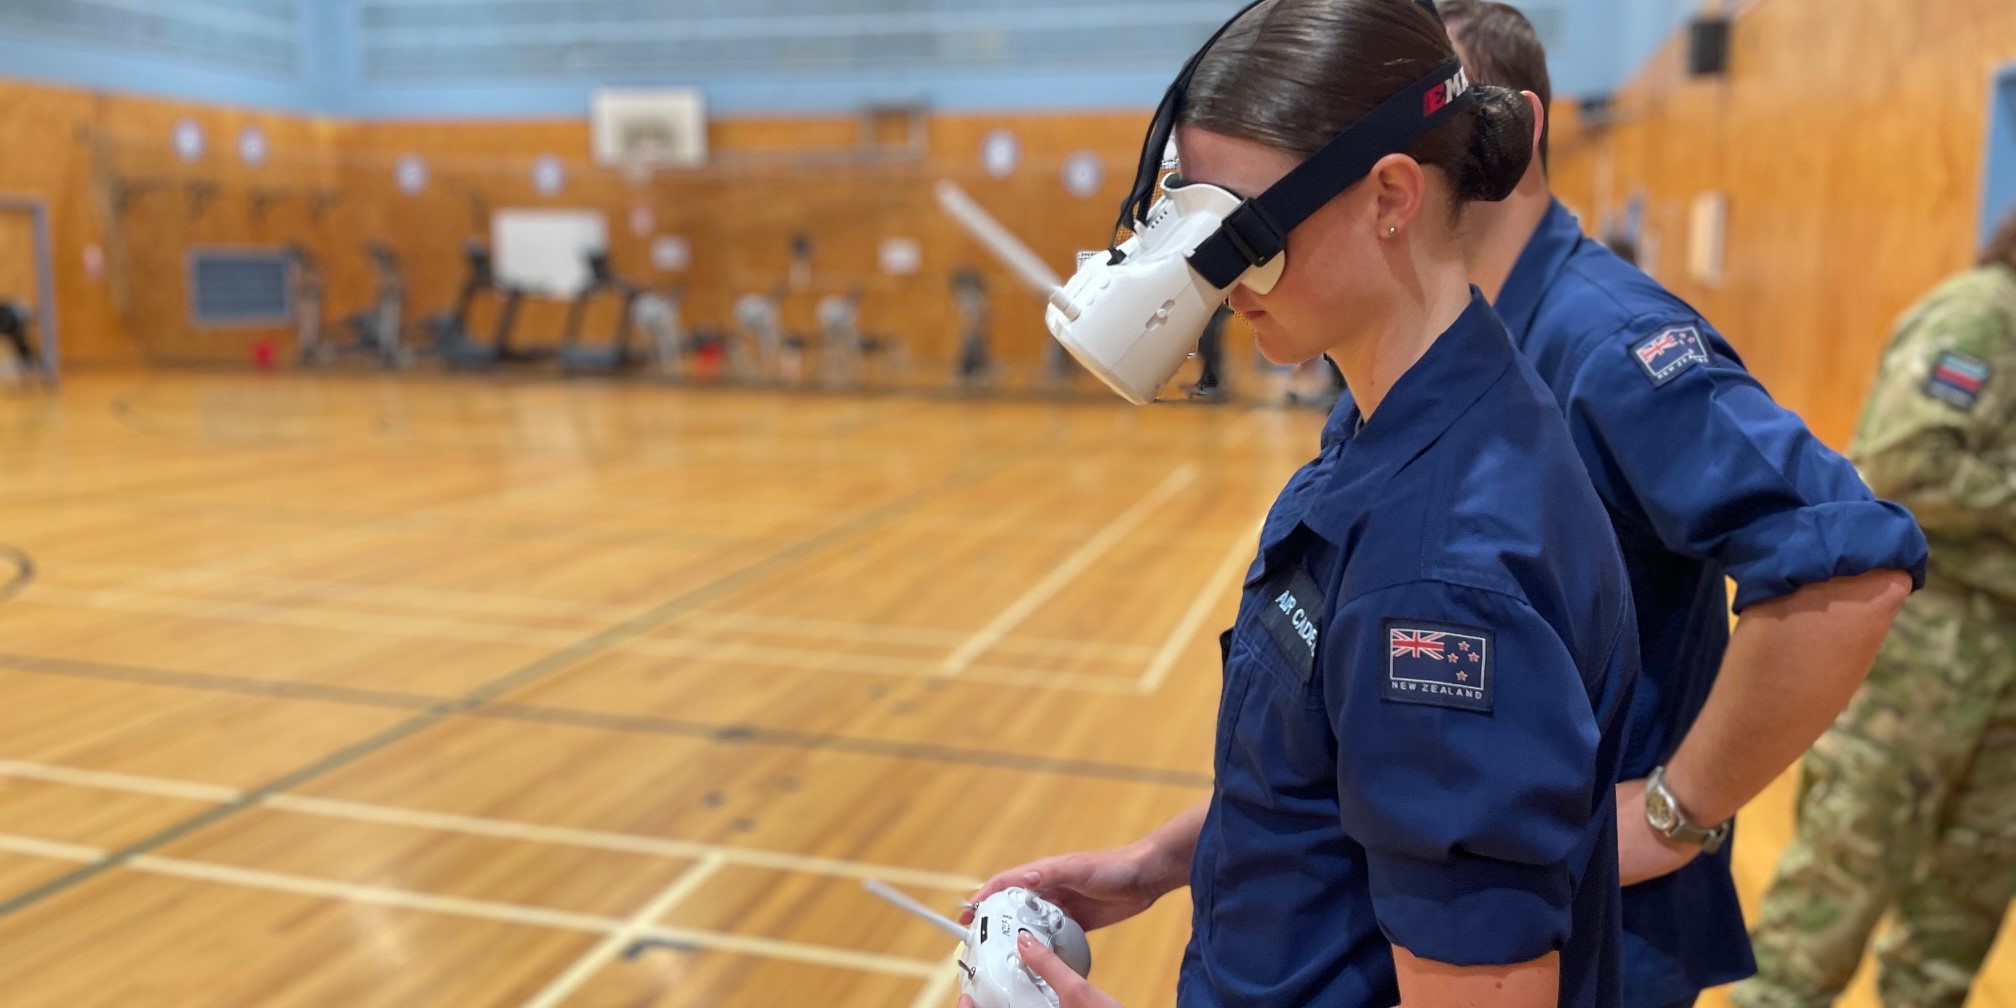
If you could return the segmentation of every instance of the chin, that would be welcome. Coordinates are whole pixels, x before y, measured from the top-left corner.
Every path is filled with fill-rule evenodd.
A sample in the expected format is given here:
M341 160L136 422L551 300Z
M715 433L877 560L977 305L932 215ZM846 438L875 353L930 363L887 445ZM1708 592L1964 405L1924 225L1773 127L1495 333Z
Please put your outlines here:
M1283 366L1298 365L1314 358L1320 351L1312 351L1297 345L1295 341L1277 330L1271 319L1262 319L1254 322L1255 346L1263 358L1274 365Z

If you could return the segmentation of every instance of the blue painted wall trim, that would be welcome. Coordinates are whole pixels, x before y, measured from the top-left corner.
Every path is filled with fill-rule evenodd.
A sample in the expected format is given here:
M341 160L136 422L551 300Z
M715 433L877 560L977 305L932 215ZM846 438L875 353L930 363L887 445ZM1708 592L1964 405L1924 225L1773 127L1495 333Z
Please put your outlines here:
M1982 204L1981 241L1985 242L2001 219L2012 210L2016 210L2016 61L1999 68L1991 84Z
M0 37L0 64L6 76L112 92L201 101L301 113L325 113L327 109L316 89L300 76L265 78L215 70L180 57L152 57L103 49L60 38L47 38L12 29Z
M685 80L654 71L625 76L596 73L592 67L546 76L498 73L433 80L371 79L365 64L373 43L473 45L482 40L485 0L298 0L299 66L294 72L227 71L195 54L164 54L112 40L9 23L0 33L0 65L6 75L116 91L365 119L544 117L581 115L596 86L700 85L715 112L728 115L852 110L867 102L920 100L946 110L1000 110L1138 108L1154 105L1186 52L1188 26L1164 23L1155 44L1103 60L1029 61L1016 56L980 66L947 62L893 70L886 63L815 69L753 63L747 72L716 66ZM1699 0L1530 0L1525 5L1549 36L1556 93L1566 99L1613 91L1693 14ZM472 23L467 29L366 26L365 12L453 9L466 3ZM904 6L925 22L993 17L982 0L936 0ZM225 26L263 23L270 33L275 15L225 12L205 16ZM665 17L675 20L682 10L704 21L720 14L712 4L664 2ZM1098 22L1100 10L1132 9L1144 0L1084 0L1082 17ZM1208 0L1170 0L1187 18L1214 17ZM752 9L787 2L820 6L812 0L752 0ZM1054 18L1073 5L1045 0ZM507 24L486 29L515 39ZM1113 28L1102 21L1096 34L1110 37ZM1225 13L1235 10L1239 0L1224 0ZM857 0L851 6L868 10L871 0ZM585 38L609 34L583 28Z
M1614 94L1677 32L1684 28L1702 6L1702 0L1562 0L1559 12L1560 34L1548 40L1550 72L1556 96L1569 99ZM1539 5L1514 2L1523 9Z
M948 75L940 71L909 76L884 73L872 79L844 76L718 78L701 82L710 114L729 115L850 112L866 104L923 101L936 109L956 111L1017 111L1033 109L1139 109L1156 105L1173 75L1157 71L1089 69L1047 74L1038 81L1012 72ZM613 79L605 82L475 85L437 85L425 87L351 89L337 109L339 115L372 120L586 116L592 92L599 86L677 86L691 81Z

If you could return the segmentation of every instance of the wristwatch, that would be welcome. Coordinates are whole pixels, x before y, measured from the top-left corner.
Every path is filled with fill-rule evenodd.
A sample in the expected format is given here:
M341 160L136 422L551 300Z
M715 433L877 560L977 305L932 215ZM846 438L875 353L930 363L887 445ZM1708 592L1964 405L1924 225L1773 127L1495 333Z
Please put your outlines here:
M1645 801L1647 822L1657 832L1675 841L1699 846L1704 854L1714 855L1725 844L1732 828L1732 822L1726 821L1709 829L1698 826L1689 820L1665 782L1666 768L1662 765L1651 772L1646 783Z

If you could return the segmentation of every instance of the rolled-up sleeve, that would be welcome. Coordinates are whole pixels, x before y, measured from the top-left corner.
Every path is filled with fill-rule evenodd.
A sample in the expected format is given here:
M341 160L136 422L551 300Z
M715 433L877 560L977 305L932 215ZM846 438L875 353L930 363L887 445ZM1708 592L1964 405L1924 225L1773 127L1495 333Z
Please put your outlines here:
M1735 609L1789 595L1807 585L1882 570L1907 571L1922 586L1927 553L1925 538L1908 509L1875 497L1849 460L1820 442L1797 415L1784 408L1696 324L1710 360L1692 366L1660 385L1650 379L1632 354L1637 336L1608 340L1591 352L1577 373L1566 403L1570 424L1607 504L1627 522L1637 521L1673 552L1718 562L1737 585ZM1647 326L1643 336L1658 334L1662 326Z

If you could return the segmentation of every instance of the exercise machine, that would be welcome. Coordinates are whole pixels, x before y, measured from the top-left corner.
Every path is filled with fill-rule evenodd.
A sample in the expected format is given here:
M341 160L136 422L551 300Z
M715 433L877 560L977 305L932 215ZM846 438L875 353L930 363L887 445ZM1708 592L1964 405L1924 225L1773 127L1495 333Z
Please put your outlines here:
M305 246L296 243L285 246L283 254L288 264L292 282L298 361L304 364L326 363L334 357L333 348L325 348L321 340L322 321L321 316L325 287L312 255Z
M558 356L563 371L571 374L591 372L609 373L622 370L639 362L630 349L636 303L645 292L616 274L605 250L590 250L585 258L591 275L589 283L577 294L569 308ZM581 332L588 305L594 298L612 294L620 299L619 313L615 330L610 341L603 345L588 345L581 342Z
M1188 398L1194 402L1223 403L1229 399L1229 390L1225 383L1224 371L1223 332L1234 313L1229 304L1221 304L1216 310L1201 334L1197 350L1201 363L1201 369L1196 383L1188 393Z
M959 341L960 351L955 379L963 388L983 387L992 383L995 371L990 352L992 320L991 303L984 279L979 271L969 266L963 266L952 272L951 285L959 322Z
M360 343L366 345L384 366L410 366L413 359L412 351L403 344L406 287L397 257L389 245L373 240L365 247L378 285L372 307L354 316L350 324L357 334Z
M821 357L826 384L833 387L846 387L860 384L863 377L863 339L859 325L861 291L854 287L845 294L828 296L818 301L817 312L821 335Z
M780 284L768 293L750 292L736 300L734 307L735 338L728 342L728 354L731 370L742 380L772 379L779 376L785 341L781 317L781 303L785 292L784 285Z
M46 387L54 387L55 375L41 358L31 332L35 319L34 309L22 301L11 300L0 301L0 340L11 347L17 361L17 369L22 385L32 380Z
M510 342L523 292L501 284L495 276L493 261L488 247L480 241L470 241L464 245L465 278L452 311L429 318L426 325L431 332L436 350L446 365L452 368L476 370L494 367L501 363L525 358L512 350ZM477 300L486 292L499 298L499 313L489 342L478 341L470 327L470 318Z
M688 349L689 339L683 321L684 286L675 286L662 291L650 291L639 294L630 310L635 323L649 338L653 361L660 377L677 381L685 376L684 358ZM697 338L692 349L699 350Z
M346 351L368 356L384 367L410 367L414 354L404 343L405 285L396 254L387 244L375 241L366 244L366 255L371 263L377 286L371 307L343 318L335 327L349 332L351 339L346 345L327 340L322 315L327 287L314 256L302 244L289 244L284 252L293 274L297 347L301 364L331 364Z
M857 387L866 383L867 363L872 358L879 359L887 365L885 372L899 375L907 361L902 344L891 336L866 334L861 330L860 319L864 291L857 284L842 295L827 296L818 303L817 311L821 332L821 356L827 384L833 387Z

